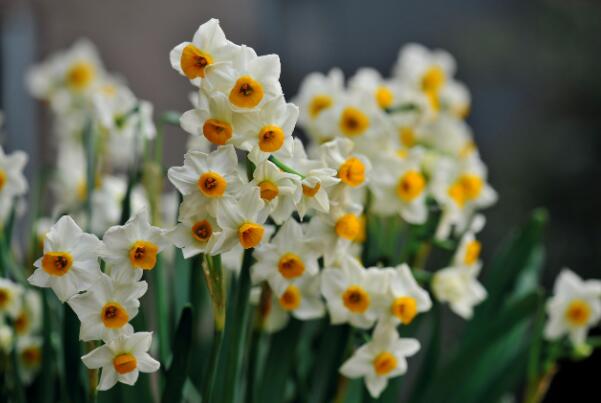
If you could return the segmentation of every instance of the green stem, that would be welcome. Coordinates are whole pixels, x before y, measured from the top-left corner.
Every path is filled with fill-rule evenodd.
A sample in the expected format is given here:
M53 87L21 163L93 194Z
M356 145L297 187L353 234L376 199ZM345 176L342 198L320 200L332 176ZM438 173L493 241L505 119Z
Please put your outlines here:
M305 176L294 169L290 167L281 161L277 158L275 156L271 155L269 158L269 162L270 161L283 171L289 173L296 175L302 178L304 180Z
M151 271L155 297L155 309L157 313L158 330L159 338L159 353L162 364L166 366L168 362L170 341L169 340L169 318L168 314L169 304L167 300L167 282L161 257L159 255L155 268Z

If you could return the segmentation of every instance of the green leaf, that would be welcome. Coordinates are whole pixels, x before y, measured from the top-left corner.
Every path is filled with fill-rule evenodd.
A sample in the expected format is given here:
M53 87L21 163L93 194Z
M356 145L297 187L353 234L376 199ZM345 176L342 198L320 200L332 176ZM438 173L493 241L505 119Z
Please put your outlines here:
M42 363L40 387L38 395L38 401L41 403L52 403L55 399L55 392L54 383L56 374L55 359L54 351L52 347L51 334L52 329L51 324L52 318L48 300L49 296L49 290L42 290L41 294L42 300L43 317L42 334L43 339L42 356Z
M168 296L168 281L166 277L165 268L162 263L163 263L162 257L158 255L156 265L150 274L154 293L155 301L154 301L158 324L159 354L162 365L166 365L169 359L170 332L169 313L170 306Z
M442 321L441 308L440 304L435 303L428 317L430 324L430 335L427 346L424 346L425 355L422 360L411 394L411 401L418 401L427 388L437 370L438 365L441 352L441 331Z
M84 386L82 374L83 368L80 358L81 356L81 347L79 341L79 330L80 324L78 319L74 312L72 312L68 305L64 303L63 342L63 354L65 373L65 379L68 383L67 388L68 398L70 402L75 403L86 401L86 393Z
M174 343L172 347L173 353L173 358L165 377L166 378L165 385L161 401L164 403L176 402L180 402L182 398L184 385L187 378L188 369L189 365L192 336L193 311L191 306L186 306L182 311L177 329L175 334Z

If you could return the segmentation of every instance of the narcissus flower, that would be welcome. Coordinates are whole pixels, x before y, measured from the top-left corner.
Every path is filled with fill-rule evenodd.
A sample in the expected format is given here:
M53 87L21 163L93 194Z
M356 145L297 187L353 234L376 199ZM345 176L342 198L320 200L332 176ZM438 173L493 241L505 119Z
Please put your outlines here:
M190 215L205 205L214 217L221 208L226 198L238 196L242 182L238 170L237 157L233 145L225 145L208 154L198 151L191 151L186 154L183 166L170 168L168 172L169 179L184 197L182 208L184 216Z
M317 260L319 255L307 240L308 236L305 225L297 223L291 216L282 226L270 242L263 245L255 251L254 256L257 262L252 266L251 273L253 282L268 281L271 287L277 294L281 293L296 280L302 277L317 275L319 268Z
M14 326L16 334L21 337L27 334L31 334L39 330L42 324L42 302L39 293L35 290L29 289L24 292L22 305L20 311L14 320Z
M220 254L229 250L238 244L245 249L254 248L260 245L265 239L265 228L264 223L268 214L265 204L260 196L260 192L258 188L254 186L247 186L243 191L237 203L232 200L226 200L223 206L217 213L217 223L222 229L221 233L216 234L210 246L210 255Z
M8 279L0 278L0 321L6 316L13 318L17 317L21 309L22 303L23 288L19 285Z
M410 338L400 338L394 326L381 324L374 329L372 340L362 346L354 352L353 356L346 361L340 368L340 373L349 378L364 378L367 389L373 398L378 398L387 385L390 378L402 375L407 371L407 362L406 358L415 354L420 350L420 344L418 340Z
M81 325L79 338L83 341L100 340L110 340L122 334L133 334L133 327L128 323L138 314L139 300L146 292L149 285L145 282L117 283L107 275L103 274L86 293L76 295L69 299L68 303L81 321Z
M367 183L369 174L371 169L371 164L368 158L360 154L353 153L354 143L348 139L340 138L335 139L323 144L319 148L322 160L327 167L337 170L337 175L342 184L354 188L361 187Z
M102 257L110 267L109 275L118 282L125 282L138 281L142 276L144 270L151 270L155 268L158 255L167 245L162 229L150 225L147 209L134 214L123 226L113 226L106 231L103 237L104 247L101 253Z
M195 108L184 113L180 119L180 124L183 129L194 136L201 136L209 142L216 145L224 145L230 143L237 129L235 128L234 117L237 114L231 110L227 96L221 93L214 93L201 99L206 100Z
M362 227L360 206L352 206L352 208L333 208L329 214L320 214L313 217L308 225L309 233L315 248L323 255L326 266L329 266L336 259L339 254L346 252L353 242L361 236Z
M209 245L215 234L221 232L221 228L218 226L215 218L208 214L207 209L199 209L195 214L188 217L182 217L182 222L178 223L176 227L164 234L174 245L182 250L183 255L186 259L197 255L201 253L207 253Z
M27 335L17 339L16 348L17 357L19 364L18 368L20 377L22 382L27 385L31 383L41 366L42 360L42 341L41 337Z
M407 264L402 264L393 269L389 269L388 273L389 277L389 286L385 296L383 315L384 319L390 320L395 324L401 323L406 325L411 323L417 314L425 312L431 308L432 304L430 297L427 291L418 285Z
M84 233L70 216L62 216L46 236L44 243L44 255L34 263L36 269L28 280L33 285L40 287L50 287L62 302L79 292L84 291L93 285L100 275L100 268L98 259L102 244L97 237L91 234Z
M300 176L287 173L279 169L276 165L269 161L264 161L256 166L251 183L259 188L261 197L268 207L271 217L275 223L279 225L291 216L302 196L302 188L300 185Z
M0 145L0 210L9 209L12 207L15 197L24 195L27 191L28 187L27 182L23 174L23 170L27 162L27 155L21 151L17 151L10 154L6 154Z
M322 272L322 293L326 299L332 325L347 322L356 327L366 329L372 327L378 317L382 304L383 295L387 285L387 277L385 272L378 269L364 269L357 260L348 260L348 264L339 269L327 268Z
M102 368L101 376L97 389L100 391L107 390L113 387L118 381L128 385L132 385L136 383L140 372L147 373L155 372L160 368L160 363L151 357L148 353L152 340L152 332L138 332L130 335L122 335L99 347L82 357L82 360L86 366L91 369Z
M206 77L208 71L207 67L212 66L217 67L231 61L238 47L226 39L225 35L219 24L219 20L215 19L211 19L200 26L193 36L192 42L183 42L171 50L170 55L170 61L173 68L181 74L185 76L195 85L200 85L201 80Z
M241 112L252 111L262 107L265 103L283 94L279 80L281 67L279 57L274 54L258 56L253 49L242 45L235 52L229 63L223 65L214 65L207 67L207 78L202 82L207 91L217 91L227 95L232 109Z
M478 282L477 277L479 273L479 269L468 269L464 267L447 267L436 272L433 277L432 282L432 290L435 296L440 302L449 303L451 309L458 315L465 319L470 319L473 314L473 308L487 297L487 293L483 286Z
M575 346L585 343L588 330L599 322L601 318L601 280L589 280L585 281L569 269L564 269L559 275L555 283L553 296L548 300L546 308L549 318L544 330L545 339L556 340L566 335Z

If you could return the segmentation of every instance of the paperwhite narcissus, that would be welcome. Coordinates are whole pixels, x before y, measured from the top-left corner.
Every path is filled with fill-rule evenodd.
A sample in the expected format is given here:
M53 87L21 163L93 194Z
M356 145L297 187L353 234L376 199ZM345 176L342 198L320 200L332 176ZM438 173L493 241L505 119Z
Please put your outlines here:
M201 81L203 88L207 91L217 91L227 95L232 111L245 112L256 110L263 107L265 103L283 94L279 80L281 67L279 56L274 54L258 56L252 48L242 45L235 52L229 63L223 65L217 64L211 65L206 68L207 73L206 80Z
M389 285L383 303L383 319L391 321L396 325L400 323L407 325L411 323L417 314L430 310L432 303L429 295L427 291L419 286L412 274L408 264L402 264L393 269L388 269Z
M35 375L40 368L42 361L42 337L27 335L26 336L18 338L16 344L16 348L17 358L19 363L18 367L20 379L25 385L29 385L33 380Z
M256 165L251 183L259 188L261 197L268 207L270 215L274 222L279 225L291 216L295 209L297 204L302 196L302 189L300 185L300 176L281 171L276 165L269 161L264 161Z
M28 188L27 182L23 174L23 170L27 162L27 154L21 151L16 151L11 154L6 154L0 145L0 210L11 210L14 199L25 194Z
M455 267L447 267L436 272L433 277L432 282L432 291L438 301L445 303L449 303L451 309L458 315L465 319L470 319L473 315L473 308L487 297L487 293L483 286L478 282L477 277L479 273L479 269L475 268Z
M481 243L476 239L473 231L467 231L461 239L458 247L453 259L453 266L461 266L470 269L480 270L481 264L480 256L481 252Z
M222 208L217 213L217 223L222 230L212 238L209 254L213 255L220 254L229 250L238 244L245 249L255 248L265 241L265 228L264 223L268 214L265 204L261 198L259 189L255 186L248 185L241 194L238 201L226 200Z
M113 387L118 381L128 385L133 385L137 381L140 372L147 373L155 372L160 368L160 363L151 357L148 353L152 340L152 332L139 332L129 335L122 335L95 349L81 358L87 368L94 369L102 368L101 376L97 389L100 391L107 390Z
M183 42L172 49L169 56L172 67L181 74L187 77L194 85L199 86L201 81L208 74L207 67L212 66L218 68L231 61L238 48L238 46L227 40L224 33L219 24L219 20L213 18L200 26L194 34L192 42Z
M28 279L31 284L40 287L50 287L62 302L79 292L87 290L100 276L100 267L98 259L102 244L95 235L84 233L70 216L64 216L59 219L46 236L44 243L44 255L34 263L36 269Z
M122 226L113 226L106 231L103 237L104 246L101 251L101 256L110 267L109 274L116 282L131 282L140 280L144 270L151 270L155 268L158 255L167 245L163 235L163 230L150 224L147 209L135 214Z
M361 187L367 183L371 168L371 163L366 157L360 154L353 153L354 143L348 139L340 138L335 139L323 144L319 147L322 160L326 166L336 170L341 185L353 188Z
M221 228L217 224L216 220L213 216L209 215L206 209L199 209L195 214L188 217L182 217L182 222L178 223L176 227L166 232L165 236L177 247L181 249L183 254L184 258L188 259L201 253L209 253L208 245L215 234L221 232Z
M83 341L100 340L108 341L122 334L133 334L133 327L128 323L138 314L139 300L146 292L149 285L145 282L117 283L107 275L102 274L92 287L82 294L75 295L67 301L69 305L77 315L81 323L79 339Z
M362 92L372 97L380 109L387 109L393 107L398 104L398 83L393 80L384 80L378 71L372 68L360 68L354 76L349 79L349 90Z
M225 145L208 154L198 151L190 151L185 156L184 165L179 167L171 167L168 171L168 177L173 184L184 197L184 202L181 207L183 216L191 215L203 206L207 206L211 215L216 216L218 212L223 209L223 204L228 197L236 197L240 191L242 180L239 175L237 157L233 145Z
M292 140L291 136L298 118L299 110L297 106L286 102L283 96L278 96L265 103L262 108L256 111L236 115L235 119L237 132L234 140L236 145L241 149L249 151L249 158L253 163L257 164L265 160L272 154L280 150L285 143Z
M13 347L14 332L11 326L4 324L0 323L0 351L7 354L11 352Z
M281 227L271 241L256 249L254 255L256 262L251 269L252 283L258 283L262 281L268 281L272 289L278 294L284 292L287 287L300 278L315 276L319 270L317 259L319 255L307 240L306 225L297 223L291 216Z
M553 296L548 300L546 308L549 317L544 330L544 337L550 340L557 340L565 335L569 336L570 341L576 346L585 343L589 328L597 324L601 318L601 280L583 280L576 274L568 269L563 269L557 278L555 283Z
M8 279L0 278L0 322L6 315L14 319L17 317L21 309L22 303L23 288L19 285Z
M15 332L19 337L36 332L41 328L42 322L42 302L39 293L34 290L30 289L24 291L23 300L20 311L14 320L14 324Z
M329 214L320 214L313 217L308 225L308 237L313 244L315 249L319 251L324 257L324 262L326 266L330 266L340 253L346 253L351 245L361 234L362 229L361 216L361 206L351 206L351 208L333 208Z
M202 137L212 144L218 145L224 145L230 143L238 130L235 126L234 119L236 113L231 110L227 96L221 93L214 93L209 97L203 97L202 99L207 101L202 103L195 108L184 113L180 118L180 124L183 129L194 136Z
M339 324L347 322L358 328L367 329L374 325L382 306L383 295L387 285L387 277L385 272L375 268L366 270L357 260L349 260L347 265L339 269L327 268L321 272L322 280L321 289L326 301L332 324Z
M340 368L340 373L349 378L353 379L363 377L368 391L373 398L378 398L387 385L390 378L402 375L407 372L407 357L412 356L420 350L420 344L418 340L411 338L400 338L395 327L388 324L379 324L374 331L371 341L358 348L354 353Z

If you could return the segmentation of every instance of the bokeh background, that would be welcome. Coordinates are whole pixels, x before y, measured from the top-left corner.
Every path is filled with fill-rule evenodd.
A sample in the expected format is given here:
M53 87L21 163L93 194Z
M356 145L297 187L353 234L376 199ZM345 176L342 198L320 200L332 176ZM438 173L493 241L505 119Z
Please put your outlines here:
M459 60L458 78L469 85L474 100L470 119L493 185L500 194L499 204L487 212L488 224L482 236L486 250L485 259L511 228L523 222L534 207L546 205L550 213L544 283L549 287L561 267L568 266L586 277L601 277L601 3L597 0L372 0L216 0L112 0L94 1L74 0L0 1L0 107L5 113L5 126L2 141L7 150L24 149L32 156L28 171L30 180L42 162L53 161L48 115L25 92L22 75L28 65L84 36L96 43L109 70L121 73L137 95L154 103L156 110L188 110L189 83L170 68L167 54L174 45L190 37L199 24L212 17L219 18L230 40L254 47L260 53L278 53L282 61L282 81L287 98L294 95L303 77L313 71L323 71L339 65L348 76L362 66L372 66L388 74L402 44L412 41L449 50ZM563 367L552 386L546 402L596 401L597 384L583 381L592 373L601 374L601 356L598 352L589 360ZM169 165L181 164L186 135L175 127L168 134L166 157Z

